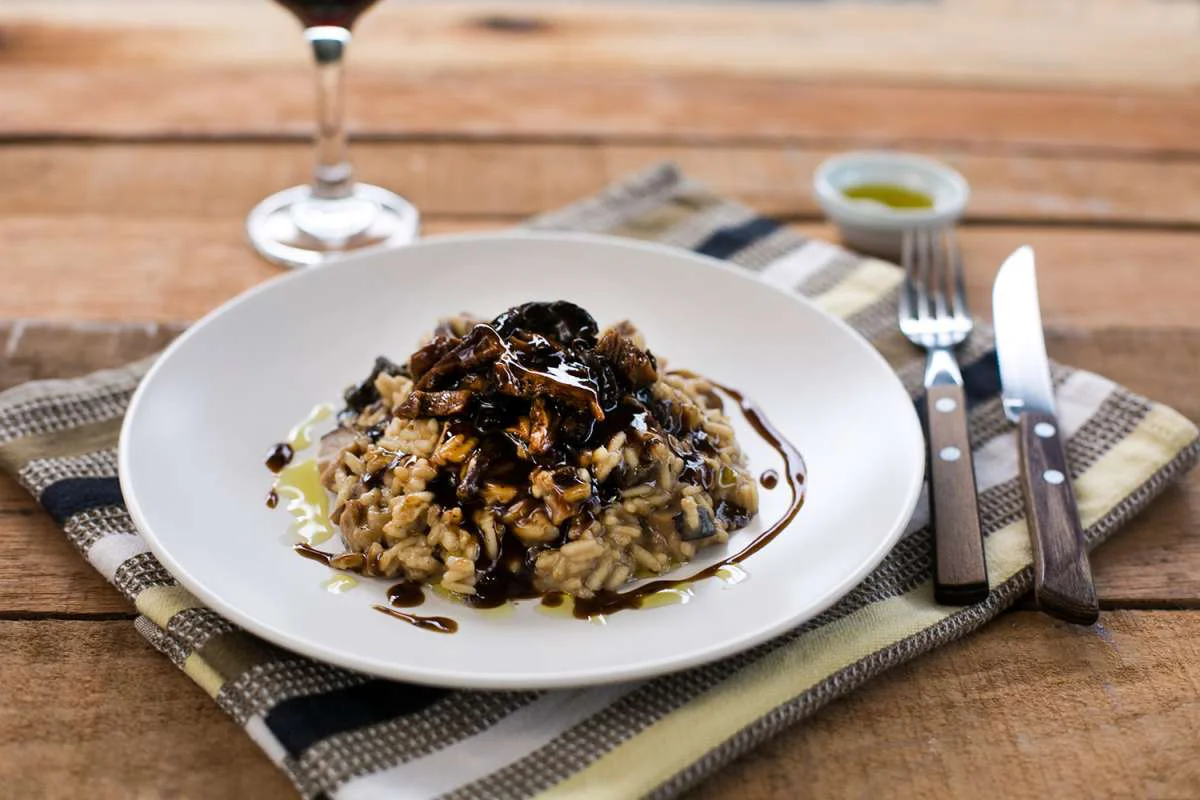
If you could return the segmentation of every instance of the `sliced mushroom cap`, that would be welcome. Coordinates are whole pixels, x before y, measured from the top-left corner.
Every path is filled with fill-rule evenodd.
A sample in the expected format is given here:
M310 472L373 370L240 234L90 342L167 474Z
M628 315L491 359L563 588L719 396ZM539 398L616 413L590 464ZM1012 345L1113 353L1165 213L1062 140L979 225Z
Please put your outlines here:
M566 301L549 302L530 302L512 308L492 320L492 327L502 336L507 337L519 329L544 335L566 346L578 344L586 348L594 346L599 328L595 320L585 309Z
M395 410L397 416L412 419L420 417L447 417L464 411L471 400L473 393L466 389L456 389L452 390L432 391L413 390Z

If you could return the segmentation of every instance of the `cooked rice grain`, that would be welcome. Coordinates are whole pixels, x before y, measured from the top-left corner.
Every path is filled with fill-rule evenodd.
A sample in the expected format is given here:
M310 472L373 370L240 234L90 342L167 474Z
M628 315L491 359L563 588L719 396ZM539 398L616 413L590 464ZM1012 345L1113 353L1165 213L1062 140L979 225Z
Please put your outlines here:
M334 495L332 519L339 527L349 552L336 558L335 566L408 581L434 584L464 597L475 593L478 576L496 561L506 534L514 534L527 548L534 586L541 592L560 591L585 598L603 590L616 590L633 578L660 574L694 557L698 549L725 544L731 531L717 506L724 503L739 509L747 518L757 512L757 491L727 417L707 403L714 387L700 377L666 373L660 360L657 378L650 388L653 400L669 408L687 430L703 430L712 450L702 454L711 486L684 479L685 462L658 436L635 437L622 430L594 449L579 453L575 474L579 481L562 489L549 469L533 469L525 486L488 481L481 489L484 506L467 513L461 506L439 503L432 487L443 471L459 472L477 444L472 436L451 432L449 422L431 417L405 420L394 412L413 390L413 381L402 375L379 374L374 383L381 400L364 410L350 426L359 433L324 467L322 482ZM578 512L595 487L610 488L611 500L587 515ZM382 424L382 432L374 442L362 432ZM467 328L457 320L451 324L460 336ZM640 335L627 326L623 331L640 343Z

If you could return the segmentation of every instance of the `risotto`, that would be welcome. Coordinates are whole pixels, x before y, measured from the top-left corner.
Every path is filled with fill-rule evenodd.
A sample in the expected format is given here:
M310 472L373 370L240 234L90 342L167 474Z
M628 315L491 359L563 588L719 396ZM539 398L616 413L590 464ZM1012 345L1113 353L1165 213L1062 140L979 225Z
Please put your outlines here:
M590 313L562 301L520 305L487 322L463 316L442 322L424 344L402 365L380 357L366 379L346 392L340 427L322 441L321 481L334 496L330 518L340 530L348 551L334 560L339 568L440 587L477 606L557 591L584 599L615 590L638 578L661 574L693 558L699 549L723 544L758 511L756 484L710 383L689 374L671 374L628 321L600 331Z

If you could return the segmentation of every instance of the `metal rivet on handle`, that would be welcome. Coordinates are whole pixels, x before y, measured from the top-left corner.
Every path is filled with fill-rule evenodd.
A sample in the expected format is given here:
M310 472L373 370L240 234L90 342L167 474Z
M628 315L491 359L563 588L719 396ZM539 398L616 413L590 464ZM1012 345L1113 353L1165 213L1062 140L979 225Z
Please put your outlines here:
M1048 483L1057 485L1063 483L1065 480L1065 475L1060 471L1053 469L1049 469L1043 472L1043 479Z
M950 413L957 409L958 405L954 399L947 397L942 397L935 401L934 407L937 411L943 413Z
M1041 438L1048 438L1053 437L1056 433L1056 427L1050 423L1044 422L1039 422L1033 428L1035 435Z
M943 447L939 452L939 458L944 461L951 462L958 460L962 454L958 447L951 446Z

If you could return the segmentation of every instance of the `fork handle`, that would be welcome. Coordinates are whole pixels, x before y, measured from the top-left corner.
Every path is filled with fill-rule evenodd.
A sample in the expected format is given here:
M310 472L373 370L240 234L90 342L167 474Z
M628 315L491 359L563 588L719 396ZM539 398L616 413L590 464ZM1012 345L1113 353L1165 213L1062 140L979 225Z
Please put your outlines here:
M927 388L926 399L930 468L930 506L936 545L935 600L943 605L968 605L986 600L989 589L984 547L979 516L976 483L967 424L965 396L962 386L954 383L940 383Z

